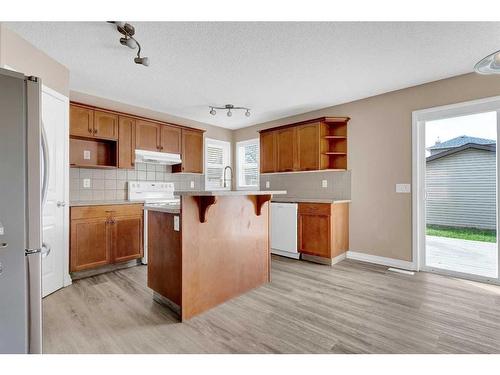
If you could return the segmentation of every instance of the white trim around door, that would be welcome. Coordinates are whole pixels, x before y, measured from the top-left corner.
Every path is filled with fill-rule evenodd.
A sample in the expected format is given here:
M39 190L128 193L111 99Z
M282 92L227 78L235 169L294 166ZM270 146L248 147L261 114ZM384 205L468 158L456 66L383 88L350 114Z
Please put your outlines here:
M412 259L416 270L428 271L450 276L458 277L471 280L491 283L500 284L500 278L495 279L480 276L441 269L437 269L425 266L424 258L425 254L425 230L426 226L425 209L425 122L440 119L463 116L493 111L497 111L497 134L500 134L500 96L497 96L465 102L419 110L412 112L412 183L413 187L412 198ZM500 152L497 153L497 234L499 225L499 210L498 197L500 197L500 188L498 183L500 160ZM500 255L498 258L498 268L500 271Z

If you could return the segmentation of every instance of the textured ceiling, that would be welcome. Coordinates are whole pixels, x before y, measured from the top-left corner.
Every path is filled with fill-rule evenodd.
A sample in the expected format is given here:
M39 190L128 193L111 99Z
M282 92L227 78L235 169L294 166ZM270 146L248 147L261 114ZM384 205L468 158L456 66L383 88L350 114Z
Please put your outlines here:
M233 129L313 110L439 79L470 72L478 59L500 48L500 23L276 23L219 23L132 22L136 29L136 36L143 47L143 55L150 58L150 68L133 64L134 51L120 45L118 41L120 35L112 25L104 22L76 23L38 22L6 23L12 29L70 69L71 89L147 108L198 121ZM235 113L230 119L220 110L215 118L208 113L208 105L223 105L227 103L252 108L252 116L248 119L243 113Z

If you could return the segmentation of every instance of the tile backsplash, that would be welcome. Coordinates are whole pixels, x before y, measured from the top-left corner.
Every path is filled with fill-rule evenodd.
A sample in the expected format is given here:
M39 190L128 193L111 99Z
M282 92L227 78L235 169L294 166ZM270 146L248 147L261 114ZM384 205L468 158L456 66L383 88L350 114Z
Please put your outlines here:
M260 176L260 186L261 190L286 190L288 194L279 197L296 198L326 199L351 200L351 171L324 171L322 172L301 172L291 173L265 174ZM325 180L326 182L326 187L322 187ZM266 182L269 182L269 188L266 187Z
M127 185L128 180L167 182L173 182L176 190L204 190L204 175L198 174L184 174L172 173L171 166L136 163L135 168L130 170L122 169L108 169L70 168L70 201L105 200L120 200L127 199L128 194ZM90 186L85 188L84 181L90 179ZM194 182L194 188L191 188L191 182Z

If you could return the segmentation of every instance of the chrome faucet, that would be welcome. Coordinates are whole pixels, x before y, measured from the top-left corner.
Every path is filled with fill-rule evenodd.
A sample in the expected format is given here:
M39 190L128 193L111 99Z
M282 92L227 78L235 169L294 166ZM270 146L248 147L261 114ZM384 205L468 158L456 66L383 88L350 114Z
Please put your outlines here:
M231 183L233 175L233 171L231 167L230 166L226 166L224 169L223 176L223 187L226 188L228 187L227 182L229 181ZM226 170L229 169L231 173L231 178L227 179L226 176ZM231 188L231 185L228 186Z

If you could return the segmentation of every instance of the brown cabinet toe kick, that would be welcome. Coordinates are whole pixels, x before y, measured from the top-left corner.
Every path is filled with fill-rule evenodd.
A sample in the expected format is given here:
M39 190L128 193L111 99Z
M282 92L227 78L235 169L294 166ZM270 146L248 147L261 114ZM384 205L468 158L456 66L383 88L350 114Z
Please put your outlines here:
M299 203L298 208L298 246L302 259L319 263L332 265L344 259L349 246L349 208L348 203L327 204L321 203Z

